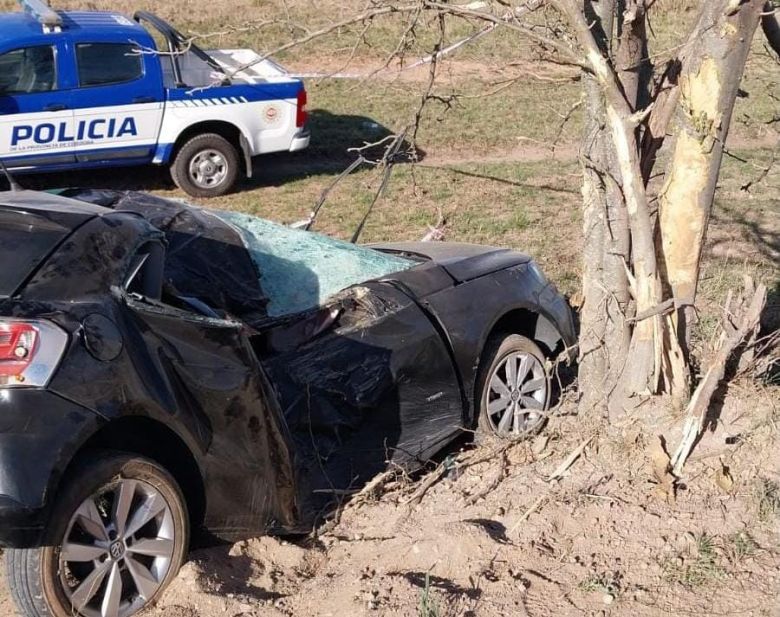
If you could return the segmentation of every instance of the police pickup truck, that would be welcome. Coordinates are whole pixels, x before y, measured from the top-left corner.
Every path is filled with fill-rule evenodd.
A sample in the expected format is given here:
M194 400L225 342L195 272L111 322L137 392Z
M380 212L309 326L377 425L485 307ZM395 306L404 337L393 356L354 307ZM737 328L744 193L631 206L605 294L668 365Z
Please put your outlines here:
M19 0L25 12L0 14L0 160L6 167L31 172L151 164L169 166L173 180L184 191L195 197L219 196L231 190L242 171L251 177L253 157L262 154L306 149L310 139L306 124L306 92L302 82L271 61L250 50L204 51L160 18L148 12L139 12L131 19L117 13L54 11L40 0Z

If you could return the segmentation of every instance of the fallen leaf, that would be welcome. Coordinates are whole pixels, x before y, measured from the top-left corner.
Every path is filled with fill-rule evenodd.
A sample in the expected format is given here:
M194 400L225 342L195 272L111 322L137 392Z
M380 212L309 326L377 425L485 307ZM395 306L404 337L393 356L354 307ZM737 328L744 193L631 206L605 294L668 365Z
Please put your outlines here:
M717 484L725 493L730 494L734 488L734 481L732 476L728 467L723 465L716 471L715 480Z

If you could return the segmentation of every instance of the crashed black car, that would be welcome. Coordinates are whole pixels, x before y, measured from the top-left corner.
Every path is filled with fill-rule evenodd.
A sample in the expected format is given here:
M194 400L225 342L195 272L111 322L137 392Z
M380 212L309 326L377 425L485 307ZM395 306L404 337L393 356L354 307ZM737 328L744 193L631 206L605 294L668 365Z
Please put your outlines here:
M417 466L466 430L512 437L535 432L543 421L552 390L547 361L573 345L575 336L569 305L528 256L510 250L462 244L415 243L357 246L240 214L207 210L139 193L69 190L55 194L21 191L0 193L0 545L6 549L9 586L23 616L127 617L153 602L176 574L185 557L191 531L204 529L219 539L234 540L269 533L301 533L327 511L329 496L357 488L390 463Z

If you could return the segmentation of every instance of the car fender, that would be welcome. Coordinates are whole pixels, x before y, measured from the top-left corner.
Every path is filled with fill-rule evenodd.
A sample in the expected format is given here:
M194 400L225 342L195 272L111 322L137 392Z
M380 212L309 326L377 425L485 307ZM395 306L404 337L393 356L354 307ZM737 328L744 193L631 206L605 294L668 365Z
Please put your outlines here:
M534 314L536 318L532 324L520 323L513 325L517 332L529 337L546 347L548 352L554 351L562 340L572 345L573 327L560 323L565 317L558 317L540 302L540 297L551 300L546 291L546 286L528 274L526 265L522 265L490 274L443 290L426 297L424 301L449 333L457 365L461 373L468 404L466 422L473 420L476 383L485 346L489 337L504 320L521 311ZM556 291L554 301L560 312L568 314L564 299Z

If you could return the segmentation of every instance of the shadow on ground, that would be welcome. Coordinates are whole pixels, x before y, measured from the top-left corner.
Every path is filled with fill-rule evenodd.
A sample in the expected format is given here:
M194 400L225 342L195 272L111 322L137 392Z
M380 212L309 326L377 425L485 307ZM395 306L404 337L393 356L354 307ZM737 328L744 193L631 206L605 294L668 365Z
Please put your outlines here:
M296 153L276 153L254 158L254 178L241 180L235 192L241 192L267 186L277 186L316 175L339 175L359 156L349 149L381 143L362 152L367 159L380 159L394 132L366 116L336 115L324 110L315 110L310 113L309 126L312 132L312 143L307 150ZM144 191L176 189L167 167L151 166L97 169L40 174L14 174L19 184L25 188L35 190L43 190L66 187L101 188ZM406 141L399 150L399 162L411 160L412 145ZM424 159L424 152L417 150L415 154L418 161ZM0 185L4 189L7 184L2 178Z

